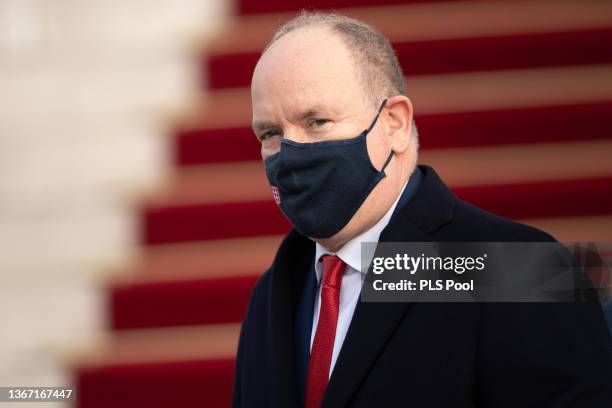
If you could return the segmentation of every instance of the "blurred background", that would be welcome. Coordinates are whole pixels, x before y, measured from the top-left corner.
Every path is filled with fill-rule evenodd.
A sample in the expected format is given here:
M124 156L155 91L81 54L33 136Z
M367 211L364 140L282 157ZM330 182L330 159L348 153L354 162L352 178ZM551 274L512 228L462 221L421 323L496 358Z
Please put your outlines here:
M260 51L277 27L302 8L333 9L370 22L391 39L402 64L421 139L420 162L432 165L460 197L489 211L539 227L562 241L612 241L612 2L601 0L480 1L390 0L0 0L0 331L0 386L77 385L79 407L229 407L235 347L240 325L253 283L271 262L277 246L289 226L273 202L259 158L258 142L251 132L250 77Z

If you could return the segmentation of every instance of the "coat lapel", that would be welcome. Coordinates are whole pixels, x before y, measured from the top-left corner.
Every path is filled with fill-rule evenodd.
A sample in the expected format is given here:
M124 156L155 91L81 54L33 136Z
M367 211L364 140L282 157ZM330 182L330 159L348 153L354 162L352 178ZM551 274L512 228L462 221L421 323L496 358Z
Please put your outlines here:
M297 383L297 375L295 358L294 319L296 309L307 273L312 267L314 256L314 243L305 237L292 230L282 244L275 259L271 273L269 308L270 316L268 330L269 334L268 341L269 350L266 354L269 359L270 372L262 371L261 376L269 376L271 382L269 395L274 407L300 407Z
M345 406L366 376L412 303L408 302L358 302L349 329L332 374L323 402L322 407L336 407ZM440 180L431 168L422 166L424 177L421 185L415 195L393 217L380 236L380 242L427 242L432 240L429 233L451 219L456 199ZM366 279L370 278L370 271Z

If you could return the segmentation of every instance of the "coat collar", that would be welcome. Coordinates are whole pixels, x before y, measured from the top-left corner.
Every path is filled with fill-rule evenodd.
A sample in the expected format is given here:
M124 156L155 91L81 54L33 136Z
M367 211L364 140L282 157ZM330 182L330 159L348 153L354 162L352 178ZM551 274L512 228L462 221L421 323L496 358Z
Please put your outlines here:
M404 223L402 220L410 221L414 226L425 234L429 234L452 219L455 205L458 199L443 182L432 168L424 165L419 165L422 175L422 180L418 189L410 200L402 205L402 206L396 213L390 224L396 227L400 227L398 231L394 231L398 228L391 228L387 231L388 235L384 240L381 235L381 241L392 241L398 238L403 238L404 241L411 241L405 237L411 238L405 233L400 232Z
M295 357L293 322L296 307L308 272L312 270L314 255L314 242L292 230L281 244L271 271L269 349L268 355L271 360L275 405L286 407L299 406ZM410 305L408 302L359 302L354 313L346 338L331 376L322 406L327 407L345 406L382 350ZM381 233L379 242L423 242L432 240L430 234L435 230L452 219L456 198L439 178L431 167L419 166L423 176L419 187L410 200L397 209L390 222Z

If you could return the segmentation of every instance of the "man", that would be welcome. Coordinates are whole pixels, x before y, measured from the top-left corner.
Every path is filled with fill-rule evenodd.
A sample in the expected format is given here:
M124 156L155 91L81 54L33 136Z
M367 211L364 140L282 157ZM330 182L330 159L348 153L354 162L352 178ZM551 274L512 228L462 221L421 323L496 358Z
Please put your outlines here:
M360 242L413 241L554 241L549 235L535 229L489 214L457 199L429 166L416 166L418 138L411 101L405 94L402 72L387 39L363 22L331 14L303 13L278 31L256 65L252 81L253 129L261 143L265 169L277 203L294 227L283 241L270 269L260 278L254 290L241 333L236 365L233 406L238 407L584 407L611 407L612 361L609 338L600 307L594 304L391 303L358 301L364 275L361 271Z

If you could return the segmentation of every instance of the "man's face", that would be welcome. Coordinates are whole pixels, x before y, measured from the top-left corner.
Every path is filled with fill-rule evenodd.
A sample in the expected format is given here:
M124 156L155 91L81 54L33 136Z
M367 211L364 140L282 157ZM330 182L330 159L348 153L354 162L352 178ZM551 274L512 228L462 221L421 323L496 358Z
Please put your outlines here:
M261 144L261 153L264 160L279 151L282 138L302 143L351 138L356 136L370 125L377 112L377 105L367 97L360 81L359 73L347 48L339 36L324 27L306 27L286 34L264 53L255 69L252 82L253 129ZM378 169L382 167L391 150L390 142L386 135L386 128L384 110L376 125L368 135L367 140L368 152L373 165ZM386 177L376 187L351 221L339 234L357 232L373 224L371 210L377 206L370 203L384 191L390 177ZM386 168L389 176L393 166Z

